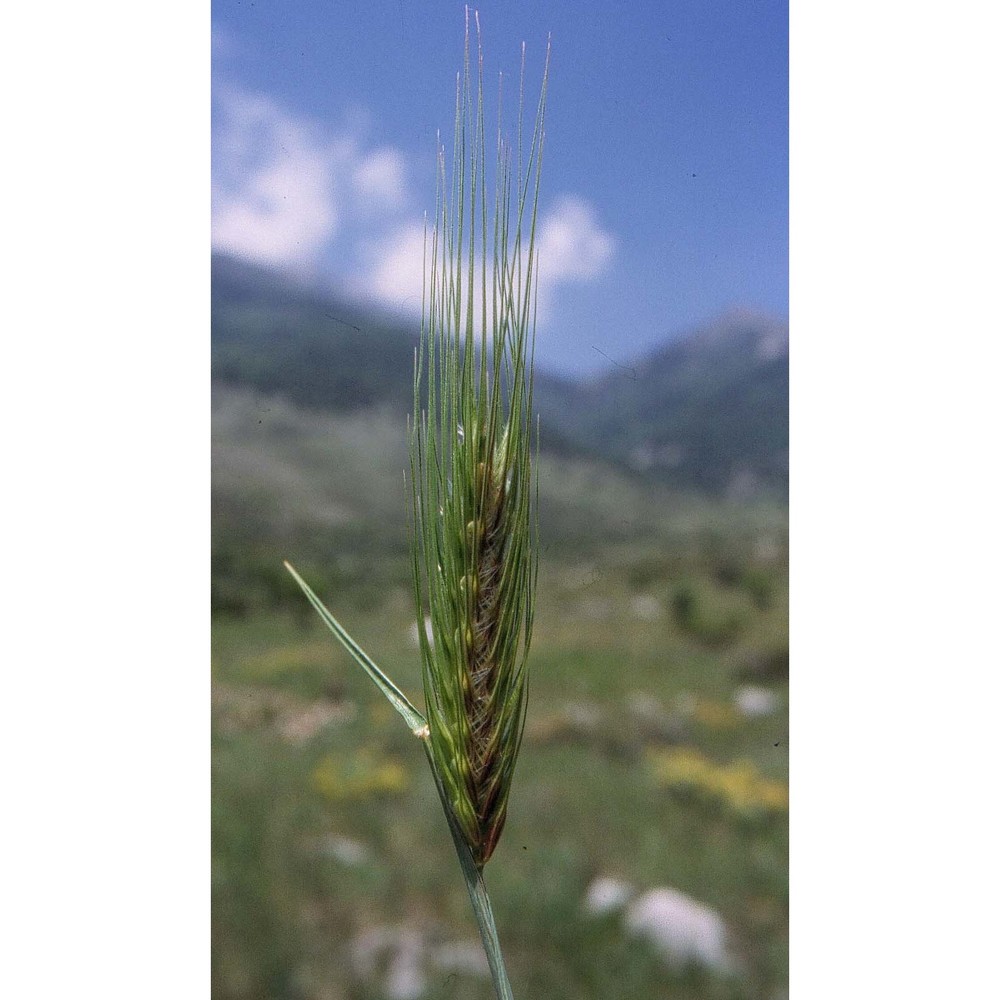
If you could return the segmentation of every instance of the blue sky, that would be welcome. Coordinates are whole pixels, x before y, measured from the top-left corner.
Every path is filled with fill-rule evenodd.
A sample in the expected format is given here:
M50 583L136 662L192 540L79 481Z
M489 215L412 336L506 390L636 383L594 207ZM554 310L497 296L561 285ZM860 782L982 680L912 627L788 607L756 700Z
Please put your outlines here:
M540 365L579 375L634 358L672 336L736 306L787 317L788 276L788 89L787 4L778 0L739 3L684 0L665 4L480 3L486 81L518 74L522 40L527 46L526 86L530 118L550 31L552 55L541 212L542 304L537 352ZM450 3L214 0L213 7L213 241L218 248L307 274L326 285L414 316L419 311L422 214L433 209L436 130L449 144L455 76L463 58L464 4Z

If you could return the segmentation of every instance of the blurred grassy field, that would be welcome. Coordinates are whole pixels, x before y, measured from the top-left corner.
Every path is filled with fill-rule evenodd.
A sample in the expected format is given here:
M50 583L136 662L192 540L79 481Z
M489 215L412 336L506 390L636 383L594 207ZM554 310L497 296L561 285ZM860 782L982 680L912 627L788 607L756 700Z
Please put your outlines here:
M787 517L781 504L741 506L651 491L603 469L548 461L542 466L542 559L527 728L506 831L486 874L515 994L527 998L777 998L787 996ZM428 770L414 738L294 591L246 569L291 555L351 633L420 706L422 702L411 595L406 587L399 428L376 418L330 421L292 413L246 396L224 399L216 420L216 561L220 592L213 634L213 990L217 1000L376 1000L405 997L484 998L492 995L489 980L476 970L476 927ZM588 888L599 877L621 878L639 893L667 885L714 909L725 920L734 966L729 972L670 965L652 942L627 930L621 913L590 915L584 906Z

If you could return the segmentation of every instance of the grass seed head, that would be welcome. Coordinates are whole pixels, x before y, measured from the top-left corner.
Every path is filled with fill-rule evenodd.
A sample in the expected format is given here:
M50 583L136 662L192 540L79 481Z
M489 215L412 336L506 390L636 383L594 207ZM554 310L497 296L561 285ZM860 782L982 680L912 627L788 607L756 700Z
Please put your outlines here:
M523 731L527 694L526 659L530 642L537 563L537 541L532 459L532 361L537 283L535 233L548 59L547 55L533 135L525 142L523 123L523 53L516 143L507 142L497 128L497 154L491 177L487 175L481 47L473 88L467 19L465 65L456 96L455 144L450 178L440 149L435 223L425 235L424 295L421 346L415 367L411 468L414 535L413 566L431 752L454 816L480 869L491 856L503 830L511 781ZM492 206L485 197L490 180L493 187ZM423 625L428 616L432 638Z

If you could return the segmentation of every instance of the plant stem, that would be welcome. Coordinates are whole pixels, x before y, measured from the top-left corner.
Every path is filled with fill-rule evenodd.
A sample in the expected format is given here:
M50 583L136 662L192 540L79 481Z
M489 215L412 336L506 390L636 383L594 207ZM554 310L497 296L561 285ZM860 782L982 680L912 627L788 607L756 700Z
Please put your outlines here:
M473 908L475 913L482 941L487 957L495 990L498 1000L513 1000L513 994L507 976L491 906L482 874L473 867L471 873L464 863L462 867Z
M504 963L491 905L481 871L477 866L452 811L448 797L432 756L428 740L422 740L461 866L489 965L497 1000L514 1000Z
M459 859L481 935L498 1000L513 1000L513 994L507 977L490 902L482 876L455 816L431 750L427 721L414 707L399 688L392 682L351 637L326 608L288 561L284 564L331 631L352 656L364 669L419 739L425 751Z

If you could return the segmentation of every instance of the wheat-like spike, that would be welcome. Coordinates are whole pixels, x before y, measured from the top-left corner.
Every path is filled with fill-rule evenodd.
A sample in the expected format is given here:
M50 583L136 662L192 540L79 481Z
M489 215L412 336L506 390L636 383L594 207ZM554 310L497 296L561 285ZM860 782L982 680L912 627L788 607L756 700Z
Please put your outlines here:
M537 553L532 457L532 414L536 217L548 67L547 55L535 125L526 158L522 148L523 82L518 126L516 186L513 178L512 153L499 125L492 226L488 217L486 154L481 48L475 69L470 68L468 16L464 68L456 87L455 142L450 181L440 141L435 224L426 239L421 346L415 367L414 412L410 430L414 582L419 622L431 619L431 635L419 628L430 750L451 810L478 869L491 857L504 827L511 780L523 730L527 693L526 657L531 632Z

